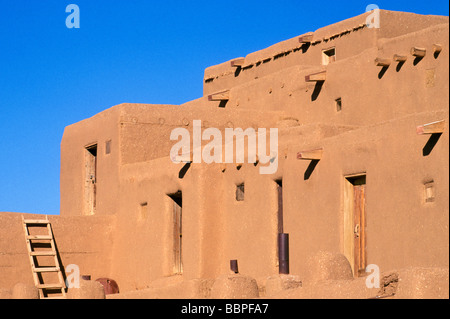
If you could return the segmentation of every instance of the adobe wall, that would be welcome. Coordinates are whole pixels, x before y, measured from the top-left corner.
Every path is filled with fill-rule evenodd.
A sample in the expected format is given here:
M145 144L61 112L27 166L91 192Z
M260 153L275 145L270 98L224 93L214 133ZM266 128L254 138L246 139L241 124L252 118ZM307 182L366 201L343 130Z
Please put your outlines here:
M183 278L197 278L202 277L203 263L210 258L216 259L212 255L206 256L203 247L205 242L212 239L204 233L207 226L205 215L210 212L204 209L206 196L202 196L206 190L203 182L205 178L202 172L194 164L187 172L183 178L179 178L179 172L184 164L172 165L171 160L167 157L149 162L124 166L121 193L120 207L123 214L117 216L121 230L117 232L117 238L114 250L113 276L125 289L130 290L145 288L155 279L174 275L173 228L173 204L171 198L167 195L182 190L183 194L182 226ZM141 208L141 203L148 203L145 211ZM221 232L214 226L214 236Z
M448 23L397 38L379 40L377 46L371 47L359 54L345 59L339 59L325 67L327 79L322 86L305 82L305 76L323 70L321 66L312 67L296 66L279 71L235 87L230 90L230 99L226 106L233 110L242 109L252 109L260 111L282 111L288 116L298 119L300 124L321 123L340 125L370 125L395 118L404 114L442 109L448 102L448 51L444 49L436 59L432 53L432 45L438 43L448 48ZM407 62L400 67L394 61L384 73L380 73L382 68L375 65L374 61L376 57L392 59L395 54L408 56ZM414 59L409 53L412 46L425 47L429 51L424 59L414 65ZM342 112L336 112L335 101L339 96L342 100ZM426 83L426 76L432 77L432 82ZM336 45L337 55L339 55L340 46ZM416 94L410 94L412 89Z
M176 128L182 128L188 130L192 140L193 120L201 120L202 130L211 127L222 129L226 127L267 127L273 126L276 121L284 117L284 113L275 111L256 113L252 110L242 109L234 109L230 111L227 103L226 107L219 107L221 101L208 101L207 96L178 106L165 106L146 104L124 104L120 105L121 114L120 119L120 157L122 165L144 162L169 156L171 148L178 141L170 139L171 132Z
M193 120L202 119L202 131L208 127L218 127L223 131L225 127L246 127L251 124L254 128L275 126L277 121L284 119L283 112L271 112L255 114L252 110L238 110L231 112L218 106L219 102L211 102L203 98L180 106L133 104L121 104L109 110L111 122L117 119L119 128L118 145L113 148L110 155L120 161L119 180L116 184L103 182L100 169L97 181L98 189L104 189L96 195L104 202L108 197L115 204L114 209L118 227L115 231L115 241L112 247L114 259L111 277L118 281L123 289L143 289L152 281L160 277L173 275L173 255L172 202L168 195L179 190L183 190L183 247L186 252L183 258L183 274L185 278L214 277L222 272L224 264L216 261L223 252L216 248L210 249L208 245L213 242L219 245L222 241L219 230L223 227L220 220L221 212L216 206L218 198L211 193L211 188L217 190L219 184L207 173L211 168L200 164L194 164L182 178L180 175L184 164L174 164L168 156L175 141L170 141L170 132L177 127L187 128L193 138ZM64 143L71 152L70 161L84 161L81 153L88 141L103 141L106 137L104 130L101 135L91 127L109 127L98 119L94 118L73 125L80 128L76 131L72 127L65 132ZM99 149L98 164L99 169L110 162ZM60 173L70 177L76 172L66 165ZM71 199L83 200L83 193L79 190L71 193ZM78 180L76 187L82 188L83 175L78 172L75 176ZM76 210L72 207L71 212L78 215L82 215L82 208ZM70 140L78 140L76 147L69 147ZM144 214L141 210L141 203L147 203L147 209ZM98 207L99 215L105 214L105 208ZM114 199L107 190L117 194ZM80 137L79 131L86 132L85 136ZM112 174L114 170L101 169ZM68 211L62 210L62 215L66 216ZM114 127L109 123L112 132ZM68 201L68 195L63 198ZM78 153L74 155L74 148ZM204 196L208 193L213 196Z
M410 115L367 128L360 128L323 138L329 129L324 127L319 133L304 136L296 127L282 130L281 145L285 151L280 159L278 172L273 176L260 175L258 166L246 163L238 171L236 164L210 165L192 164L183 177L178 177L184 164L173 165L165 158L144 163L123 166L121 210L125 213L118 216L119 231L114 249L112 276L128 290L146 288L154 279L174 275L173 266L171 201L167 194L183 190L183 279L214 278L229 271L229 260L238 259L240 273L262 279L278 272L277 247L277 194L275 180L283 178L284 231L290 234L290 266L292 274L303 276L307 273L307 259L318 251L343 252L343 186L345 176L362 173L367 174L367 264L375 263L384 271L409 267L448 267L448 165L448 135L443 134L427 157L422 153L429 137L416 135L416 126L449 117L446 110ZM323 158L308 175L309 162L296 159L297 152L317 147L324 148ZM424 183L434 180L436 201L424 203ZM245 182L245 200L239 203L235 198L236 185ZM142 202L149 203L145 217L140 208Z
M60 193L60 212L62 216L78 216L86 214L84 210L85 165L85 148L90 145L94 144L98 145L97 155L98 161L102 165L97 165L97 191L96 214L103 215L112 215L117 213L115 199L118 195L119 183L119 167L120 159L118 150L119 148L119 107L116 106L100 113L87 120L73 124L65 128L61 143ZM106 155L106 141L110 141L111 153Z
M278 230L277 218L278 200L275 180L265 175L261 175L259 171L259 164L246 163L238 170L235 164L227 164L226 169L221 179L223 191L218 201L223 208L221 212L224 220L222 224L225 233L222 245L224 258L221 262L221 274L228 273L230 266L230 260L238 260L239 273L257 278L278 273L277 238ZM236 201L236 186L242 183L244 184L244 201ZM283 163L279 164L278 176Z
M363 15L317 30L314 34L322 40L303 52L298 46L298 39L294 38L247 56L244 63L255 64L236 74L228 62L205 70L205 78L204 97L181 105L121 104L66 129L62 142L61 191L61 216L82 216L84 147L98 141L98 218L115 215L114 243L103 243L109 250L111 263L109 274L124 291L147 288L157 278L174 276L173 227L173 204L168 194L181 190L183 194L183 232L182 237L183 279L214 278L229 271L229 259L237 259L241 274L263 279L277 273L277 194L275 180L283 178L284 231L290 234L290 266L292 274L306 275L308 257L319 251L344 253L344 190L345 176L364 173L367 177L367 264L374 263L383 271L408 267L448 267L448 147L448 17L432 17L382 11L381 22L390 27L374 30L358 26L366 21ZM260 175L258 165L244 163L239 170L235 164L173 164L168 156L175 141L169 140L172 129L182 127L192 133L193 120L202 120L202 128L215 127L223 132L226 127L279 127L279 169L274 175ZM428 154L423 155L430 136L416 134L416 126L446 119L445 131ZM385 73L373 63L376 57L392 59L394 54L407 55L409 59L400 67L393 61ZM314 168L308 160L297 160L297 152L322 147L323 157ZM336 45L337 60L325 67L321 65L321 49ZM305 76L325 69L328 77L322 86L305 82ZM229 102L209 101L207 95L225 88L230 89ZM435 202L424 203L424 184L433 180L436 194ZM412 46L427 48L427 56L416 62L409 53ZM236 201L236 185L245 182L245 201ZM104 156L104 141L112 139L112 153ZM431 52L434 43L442 44L443 50L436 58ZM342 111L336 111L335 99L342 98ZM274 55L291 49L290 53L274 59ZM266 56L271 56L270 62L263 62Z
M204 94L205 96L219 91L236 87L278 71L287 68L295 66L302 66L302 68L307 68L313 66L320 66L322 63L322 50L338 45L343 48L337 54L337 59L344 59L350 56L360 53L368 47L372 47L376 42L377 31L358 26L366 19L358 18L351 18L346 29L339 29L339 33L350 28L352 31L341 38L333 38L332 40L322 41L323 37L329 38L333 35L335 30L331 30L322 36L318 34L316 43L316 37L313 38L313 42L306 49L302 49L302 45L299 41L297 37L278 43L266 49L248 54L245 58L243 67L238 70L230 65L230 61L214 66L205 69L204 82ZM359 29L353 31L354 27Z
M244 63L240 69L231 66L231 60L205 69L204 80L204 96L223 90L231 89L280 70L296 66L303 66L299 69L322 66L322 51L333 47L337 48L336 57L337 61L343 60L361 53L367 49L376 46L378 39L398 37L402 35L423 30L435 25L448 23L448 17L440 16L428 16L409 13L380 10L380 28L367 28L366 19L370 13L366 13L319 29L301 36L312 34L313 38L311 43L302 47L298 36L278 43L268 48L248 54L245 58ZM286 85L290 82L288 78L282 80Z
M71 264L79 265L80 275L91 275L93 280L102 277L109 277L111 268L112 246L114 238L114 217L110 216L66 217L49 215L48 218L51 223L57 249L64 269ZM34 285L21 217L23 215L25 219L46 219L43 215L0 212L0 289L10 289L17 283ZM48 265L54 265L53 260L39 260L43 262L53 262Z
M366 205L367 223L367 264L376 263L382 270L395 269L411 266L448 267L448 134L443 134L429 155L423 156L423 150L430 136L418 136L414 130L417 125L448 117L448 111L420 113L370 127L353 130L337 136L323 139L320 143L310 144L306 141L292 147L283 169L284 213L285 231L290 234L290 243L291 269L293 274L305 275L306 269L306 259L319 250L332 251L344 253L343 214L344 205L343 201L344 177L349 175L365 173L367 177ZM297 160L295 150L305 150L322 147L324 151L323 157L309 176L307 172L310 161ZM431 180L435 182L436 202L424 203L424 184Z
M115 241L112 276L128 290L141 289L145 288L155 279L174 275L172 202L168 195L181 189L183 196L182 256L183 264L183 278L187 280L197 278L215 278L221 274L229 272L229 259L238 259L240 263L240 271L264 276L276 272L276 199L261 188L272 185L272 180L262 177L252 164L245 164L238 172L234 164L229 164L224 173L222 166L217 164L205 165L193 163L181 179L179 174L185 164L173 165L168 157L144 163L124 166L122 171L124 178L122 182L120 208L124 213L117 216L120 227ZM235 186L244 179L246 184L246 200L242 202L235 202ZM144 214L140 204L148 203ZM247 165L253 168L246 173ZM267 258L271 261L268 265Z

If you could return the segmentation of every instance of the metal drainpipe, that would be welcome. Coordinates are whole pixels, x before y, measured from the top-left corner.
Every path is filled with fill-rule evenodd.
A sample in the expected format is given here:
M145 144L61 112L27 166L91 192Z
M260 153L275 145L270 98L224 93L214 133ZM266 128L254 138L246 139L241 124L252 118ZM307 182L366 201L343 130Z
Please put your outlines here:
M232 271L237 274L238 272L238 261L236 260L230 260L230 267L231 271Z
M285 233L279 233L278 236L278 241L279 263L279 273L282 274L289 274L289 234Z

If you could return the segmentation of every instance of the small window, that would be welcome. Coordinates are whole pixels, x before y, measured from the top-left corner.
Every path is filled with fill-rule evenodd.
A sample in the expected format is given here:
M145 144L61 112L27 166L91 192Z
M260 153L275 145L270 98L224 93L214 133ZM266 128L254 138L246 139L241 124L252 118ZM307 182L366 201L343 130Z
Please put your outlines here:
M425 201L426 203L435 201L435 192L434 181L431 181L424 184L425 197Z
M111 152L111 140L107 140L109 141L106 141L105 146L105 154L110 154Z
M342 100L340 97L336 99L335 102L336 111L339 112L342 110Z
M336 51L334 47L333 48L327 49L322 51L322 63L323 65L327 65L330 63L334 62L336 59Z
M142 220L146 220L148 216L148 203L146 202L144 202L140 204L140 219Z
M244 183L237 185L236 188L236 201L244 201L244 194L245 190L244 187Z

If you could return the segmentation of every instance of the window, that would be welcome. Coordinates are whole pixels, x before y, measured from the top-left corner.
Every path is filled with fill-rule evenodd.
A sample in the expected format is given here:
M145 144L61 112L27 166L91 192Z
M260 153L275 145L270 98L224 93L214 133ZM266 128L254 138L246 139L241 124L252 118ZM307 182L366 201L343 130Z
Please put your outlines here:
M237 185L236 188L236 201L244 201L244 183Z
M111 140L109 140L105 142L105 154L107 155L111 153Z
M140 204L140 220L146 220L148 216L148 203L146 202L144 202Z
M425 201L426 203L435 201L435 194L434 181L431 181L424 184L425 197Z
M327 65L330 63L334 62L336 59L336 52L335 47L334 47L322 51L322 63L323 65Z
M340 97L336 99L335 102L336 111L339 112L342 110L342 101L341 97Z

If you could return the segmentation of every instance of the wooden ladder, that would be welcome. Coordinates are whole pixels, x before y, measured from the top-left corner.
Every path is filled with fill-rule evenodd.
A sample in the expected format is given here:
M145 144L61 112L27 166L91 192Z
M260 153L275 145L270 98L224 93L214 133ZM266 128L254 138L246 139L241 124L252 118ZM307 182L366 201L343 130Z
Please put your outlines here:
M59 262L54 240L53 234L50 222L47 216L45 220L32 220L24 219L23 214L22 217L23 224L27 248L33 276L34 282L39 291L40 299L66 299L65 284L63 276ZM44 273L56 273L58 278L59 283L44 283L44 279L48 279ZM53 257L54 265L44 267L39 265L39 257L45 258L48 263L48 257ZM47 227L47 234L31 234L30 228L40 228Z

